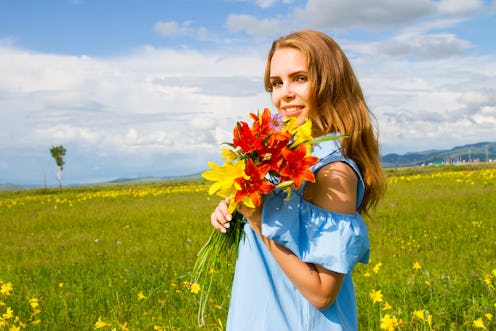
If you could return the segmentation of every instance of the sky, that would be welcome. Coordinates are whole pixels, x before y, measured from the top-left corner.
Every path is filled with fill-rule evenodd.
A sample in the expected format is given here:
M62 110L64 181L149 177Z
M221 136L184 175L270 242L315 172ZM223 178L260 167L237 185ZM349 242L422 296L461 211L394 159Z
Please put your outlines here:
M56 164L49 151L51 146L63 145L67 150L62 178L62 185L95 183L125 177L190 175L206 170L208 161L220 162L220 144L230 139L233 126L237 120L248 120L248 114L268 107L274 110L262 82L266 55L273 40L294 30L313 29L325 32L339 43L347 55L361 84L369 107L377 119L382 155L448 148L496 139L496 1L470 0L170 0L1 0L0 5L0 183L57 186Z

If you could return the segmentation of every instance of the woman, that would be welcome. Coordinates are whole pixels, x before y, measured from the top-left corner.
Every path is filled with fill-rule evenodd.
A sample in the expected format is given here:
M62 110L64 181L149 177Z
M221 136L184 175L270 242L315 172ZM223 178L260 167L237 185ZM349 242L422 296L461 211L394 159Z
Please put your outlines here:
M272 101L279 113L286 117L296 117L301 124L307 118L311 119L314 137L332 134L347 134L346 138L320 144L313 152L320 159L313 169L316 181L302 186L287 197L283 190L266 195L262 205L254 209L239 204L237 208L248 221L244 227L245 239L240 242L226 329L235 331L292 330L357 330L356 303L351 274L356 262L368 263L369 242L367 229L361 217L377 204L385 190L385 178L380 164L377 138L371 122L371 114L366 105L363 94L349 62L341 49L330 37L317 31L305 30L275 40L268 55L264 80L266 90L271 93ZM211 224L224 233L232 217L228 212L227 201L221 201L211 216Z

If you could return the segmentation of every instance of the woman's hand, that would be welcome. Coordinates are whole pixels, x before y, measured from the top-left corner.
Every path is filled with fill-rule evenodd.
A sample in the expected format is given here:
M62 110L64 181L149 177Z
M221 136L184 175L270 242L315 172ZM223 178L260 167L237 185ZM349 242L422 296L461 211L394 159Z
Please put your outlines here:
M232 215L229 213L228 208L230 198L226 198L225 200L220 201L218 205L212 213L211 216L211 225L218 231L225 233L231 224L229 223L232 219Z

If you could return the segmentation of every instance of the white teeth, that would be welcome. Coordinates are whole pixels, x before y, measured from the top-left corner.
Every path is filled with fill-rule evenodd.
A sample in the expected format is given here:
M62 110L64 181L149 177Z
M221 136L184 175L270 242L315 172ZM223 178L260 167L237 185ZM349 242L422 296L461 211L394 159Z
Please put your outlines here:
M298 112L303 108L300 106L290 106L288 107L284 107L285 112L290 113Z

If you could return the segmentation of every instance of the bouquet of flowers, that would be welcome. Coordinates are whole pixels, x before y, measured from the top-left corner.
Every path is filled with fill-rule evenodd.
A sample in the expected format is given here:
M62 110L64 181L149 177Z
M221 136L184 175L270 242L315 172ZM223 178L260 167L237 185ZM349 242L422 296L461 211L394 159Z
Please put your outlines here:
M262 201L262 196L278 188L286 188L289 194L292 187L298 189L304 181L314 182L315 178L311 168L319 159L310 155L313 145L324 140L336 139L340 136L327 136L315 139L311 136L312 128L311 120L307 120L299 126L295 117L291 117L283 120L280 115L272 115L267 107L261 114L249 114L252 121L251 125L243 121L237 122L234 128L232 142L224 143L225 147L221 152L225 163L221 166L209 161L210 170L204 172L202 176L206 179L213 182L208 193L211 195L215 194L223 198L230 198L229 211L234 216L226 233L213 230L207 242L199 252L191 276L191 284L197 289L201 288L198 321L200 325L204 325L204 311L215 274L219 274L220 261L221 257L227 258L231 253L236 253L239 242L242 236L242 228L243 224L242 215L236 211L236 204L241 203L253 208L260 205Z

